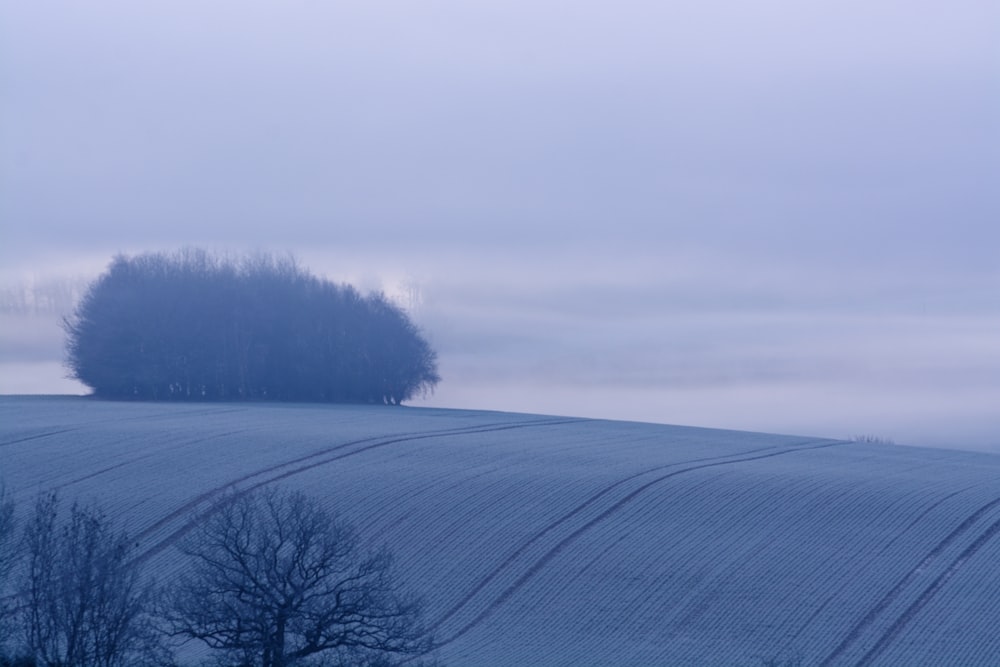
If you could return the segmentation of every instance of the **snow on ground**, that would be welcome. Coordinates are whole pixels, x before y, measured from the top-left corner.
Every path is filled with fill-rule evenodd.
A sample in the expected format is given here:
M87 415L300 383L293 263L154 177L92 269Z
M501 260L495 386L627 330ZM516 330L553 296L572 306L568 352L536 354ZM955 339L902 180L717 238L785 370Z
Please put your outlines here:
M427 598L427 619L440 643L439 656L449 667L537 665L755 665L761 657L800 658L805 665L866 667L927 665L972 667L995 664L1000 651L1000 568L1000 458L996 455L730 431L481 411L320 405L111 403L75 397L0 397L0 474L24 512L38 492L57 488L64 497L92 498L104 504L138 538L143 559L162 581L181 563L174 547L218 497L229 491L281 484L314 494L356 524L371 542L390 545L405 580Z

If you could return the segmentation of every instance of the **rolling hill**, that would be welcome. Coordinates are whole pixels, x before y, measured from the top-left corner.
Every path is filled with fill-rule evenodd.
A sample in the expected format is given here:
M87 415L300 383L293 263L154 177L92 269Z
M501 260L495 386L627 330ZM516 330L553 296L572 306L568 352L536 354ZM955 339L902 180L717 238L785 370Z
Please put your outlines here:
M65 498L97 499L139 540L141 557L162 581L181 563L175 545L222 493L278 484L312 493L359 527L368 541L391 546L405 582L425 596L441 659L448 667L757 665L764 658L796 659L811 667L1000 666L1000 457L987 454L695 428L478 411L322 405L111 403L72 397L6 397L0 397L0 474L23 511L39 491L57 488Z

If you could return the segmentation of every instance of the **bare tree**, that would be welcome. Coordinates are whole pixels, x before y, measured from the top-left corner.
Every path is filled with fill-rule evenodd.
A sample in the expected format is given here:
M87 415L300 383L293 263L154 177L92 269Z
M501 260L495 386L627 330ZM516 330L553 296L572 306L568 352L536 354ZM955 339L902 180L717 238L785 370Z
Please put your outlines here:
M27 651L39 665L65 667L115 667L156 664L165 659L150 616L151 586L142 584L139 571L128 559L131 544L124 534L116 533L111 522L100 510L73 503L66 521L59 521L59 501L55 493L39 496L34 515L26 527L24 580L20 611Z
M385 665L426 652L431 645L421 629L419 602L404 593L391 572L391 559L387 551L363 552L354 529L326 512L316 501L302 494L269 490L226 500L181 549L192 561L172 591L172 599L167 616L173 636L199 640L225 653L235 664L265 667L289 667L293 665Z
M18 542L15 535L16 527L14 512L15 506L4 485L0 482L0 655L4 655L6 639L11 635L13 604L11 586L11 575L18 556Z
M0 482L0 591L4 590L2 586L9 576L17 556L17 543L15 537L16 524L14 514L15 505L4 484Z

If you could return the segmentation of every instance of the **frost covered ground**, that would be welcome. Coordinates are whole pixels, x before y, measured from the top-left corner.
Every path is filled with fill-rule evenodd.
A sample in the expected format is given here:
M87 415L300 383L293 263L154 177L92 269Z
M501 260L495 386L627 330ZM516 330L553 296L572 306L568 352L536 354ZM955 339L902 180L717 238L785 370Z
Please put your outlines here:
M180 562L174 546L223 492L279 483L317 495L360 527L369 540L392 547L405 580L426 597L428 618L440 643L439 656L449 667L757 665L761 658L798 659L807 666L979 666L1000 665L1000 457L988 454L656 425L489 412L359 406L111 403L72 397L7 397L0 397L0 475L24 511L38 492L58 488L65 498L97 499L135 535L147 565L165 579Z

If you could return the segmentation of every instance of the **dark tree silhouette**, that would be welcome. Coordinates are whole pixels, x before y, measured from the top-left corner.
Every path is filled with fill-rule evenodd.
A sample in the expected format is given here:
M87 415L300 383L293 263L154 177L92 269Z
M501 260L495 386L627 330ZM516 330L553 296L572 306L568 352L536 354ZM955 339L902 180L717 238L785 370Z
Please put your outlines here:
M407 315L380 293L362 296L353 288L316 278L293 262L262 255L237 260L223 259L195 249L177 253L116 257L104 274L93 283L71 318L66 319L68 366L72 376L89 386L98 397L158 400L259 400L400 403L433 388L439 380L435 353Z
M418 602L403 593L391 572L391 559L387 551L364 552L352 527L328 514L316 501L302 494L267 490L225 501L181 547L191 562L172 589L166 618L173 636L199 640L224 654L235 664L264 667L288 667L298 664L386 666L426 653L432 646L421 627Z
M36 504L35 512L25 531L26 562L23 569L23 590L18 611L28 654L39 665L66 667L122 667L163 664L167 656L151 618L152 588L141 581L139 570L129 557L133 543L123 534L115 532L111 521L98 509L73 503L66 521L59 522L59 501L53 493L41 496Z
M0 657L4 654L6 648L4 639L12 635L12 616L16 606L9 596L13 593L11 585L11 576L18 557L18 542L16 538L16 531L17 525L14 514L15 507L13 499L8 493L4 484L0 481Z

